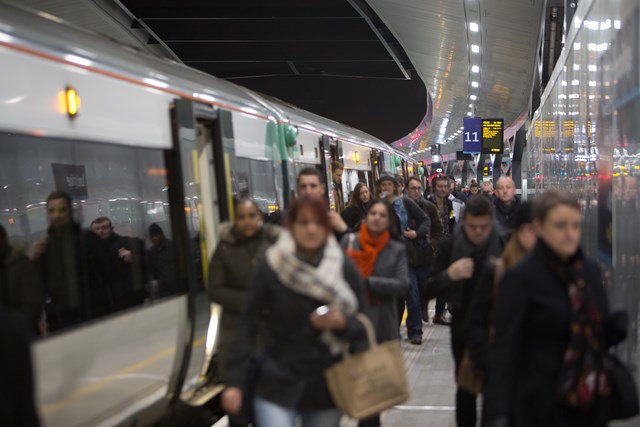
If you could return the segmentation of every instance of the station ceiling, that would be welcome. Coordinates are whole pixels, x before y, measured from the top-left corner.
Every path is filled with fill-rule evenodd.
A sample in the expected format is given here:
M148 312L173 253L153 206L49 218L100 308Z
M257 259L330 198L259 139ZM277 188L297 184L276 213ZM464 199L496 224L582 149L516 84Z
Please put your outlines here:
M195 0L22 0L21 4L51 13L79 26L88 28L124 43L132 44L225 79L367 132L421 158L431 144L442 144L443 153L458 150L462 140L455 135L467 114L485 117L504 117L506 126L519 121L527 112L544 0L465 0L453 2L449 0L276 0L265 2L238 0L218 0L214 2ZM478 24L478 32L469 30L470 21ZM478 45L480 53L471 52L471 45Z

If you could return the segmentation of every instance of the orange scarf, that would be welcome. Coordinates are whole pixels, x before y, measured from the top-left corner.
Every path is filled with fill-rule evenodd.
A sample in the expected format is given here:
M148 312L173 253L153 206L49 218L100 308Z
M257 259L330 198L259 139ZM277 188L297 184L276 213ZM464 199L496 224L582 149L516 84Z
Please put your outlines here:
M364 278L370 277L374 269L377 257L387 244L390 238L390 232L387 230L375 240L369 233L365 223L362 223L359 234L359 243L362 250L354 250L350 248L347 251L347 255L353 259Z

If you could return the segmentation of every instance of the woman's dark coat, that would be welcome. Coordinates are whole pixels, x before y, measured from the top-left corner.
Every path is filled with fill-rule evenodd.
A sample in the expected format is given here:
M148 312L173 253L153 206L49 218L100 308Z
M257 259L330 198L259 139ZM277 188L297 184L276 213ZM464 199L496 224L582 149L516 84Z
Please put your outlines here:
M343 219L349 228L351 230L355 232L359 230L361 224L367 214L367 210L360 201L355 205L347 206L341 215Z
M340 359L340 356L333 356L326 345L320 341L321 333L310 324L309 316L314 310L325 303L292 291L280 282L276 274L263 257L254 271L247 302L238 323L237 331L227 358L227 368L222 378L227 386L242 388L251 356L255 350L255 339L260 323L263 319L262 313L266 311L266 328L264 360L262 364L261 373L256 389L256 395L284 407L300 410L321 410L335 407L327 388L323 375L324 370ZM345 279L355 293L361 312L364 306L364 290L362 280L353 262L345 256L343 269ZM347 318L347 329L339 335L350 341L361 343L365 335L364 329L354 315Z
M373 273L365 282L365 287L369 302L368 313L376 331L377 340L380 342L400 339L398 327L398 309L396 300L405 296L410 286L409 270L405 246L402 242L391 239L377 257ZM357 234L343 236L341 244L346 250L350 245L351 236L353 236L353 250L360 250Z
M491 350L488 375L485 391L484 415L487 420L506 416L511 419L510 426L515 427L531 426L558 427L582 427L607 425L597 421L597 414L579 412L567 409L560 404L556 396L560 372L563 366L563 359L568 346L571 314L567 286L559 281L553 273L545 260L547 256L555 256L541 240L535 249L507 272L501 286L496 309L496 332L495 343ZM585 260L584 279L605 319L604 329L608 345L612 345L615 332L610 325L609 307L598 267L593 262Z
M264 255L266 251L277 239L280 227L266 223L253 238L243 240L234 229L232 223L224 223L221 228L221 240L213 255L209 269L209 277L208 294L211 301L220 304L223 310L220 322L220 332L217 349L219 356L219 369L223 372L225 357L235 332L238 321L247 298L252 273L259 261Z

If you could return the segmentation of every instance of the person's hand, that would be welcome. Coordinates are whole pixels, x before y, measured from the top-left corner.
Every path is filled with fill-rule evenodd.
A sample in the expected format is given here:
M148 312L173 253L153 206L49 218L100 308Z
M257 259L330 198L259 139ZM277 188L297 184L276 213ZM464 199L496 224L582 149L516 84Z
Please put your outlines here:
M242 406L243 395L241 389L236 387L230 387L225 389L221 397L221 405L223 410L229 414L236 415L240 415Z
M344 314L339 311L334 309L330 309L325 315L318 315L315 311L311 313L309 317L312 325L315 329L322 330L344 330L347 325L347 320Z
M329 214L329 221L331 226L333 230L339 233L343 233L347 231L348 230L348 226L347 225L342 218L340 214L334 211L330 211Z
M406 229L408 230L403 231L403 235L408 239L413 240L417 238L417 232L414 230Z
M34 260L38 259L44 253L46 249L47 243L45 240L40 240L33 243L31 251L31 259Z
M471 278L473 276L474 268L473 258L466 257L458 260L451 264L447 270L448 277L453 281L457 281Z
M120 248L118 251L118 254L119 256L123 261L128 263L131 262L131 251L124 248Z

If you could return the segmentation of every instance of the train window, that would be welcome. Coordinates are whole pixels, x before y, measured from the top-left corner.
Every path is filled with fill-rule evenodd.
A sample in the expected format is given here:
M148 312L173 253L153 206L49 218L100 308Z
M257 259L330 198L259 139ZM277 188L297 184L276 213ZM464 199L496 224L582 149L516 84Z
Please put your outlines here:
M47 334L92 319L149 302L179 292L175 272L163 150L110 145L3 133L0 138L0 253L4 258L3 282L0 287L4 304L22 310L31 319L36 334Z

